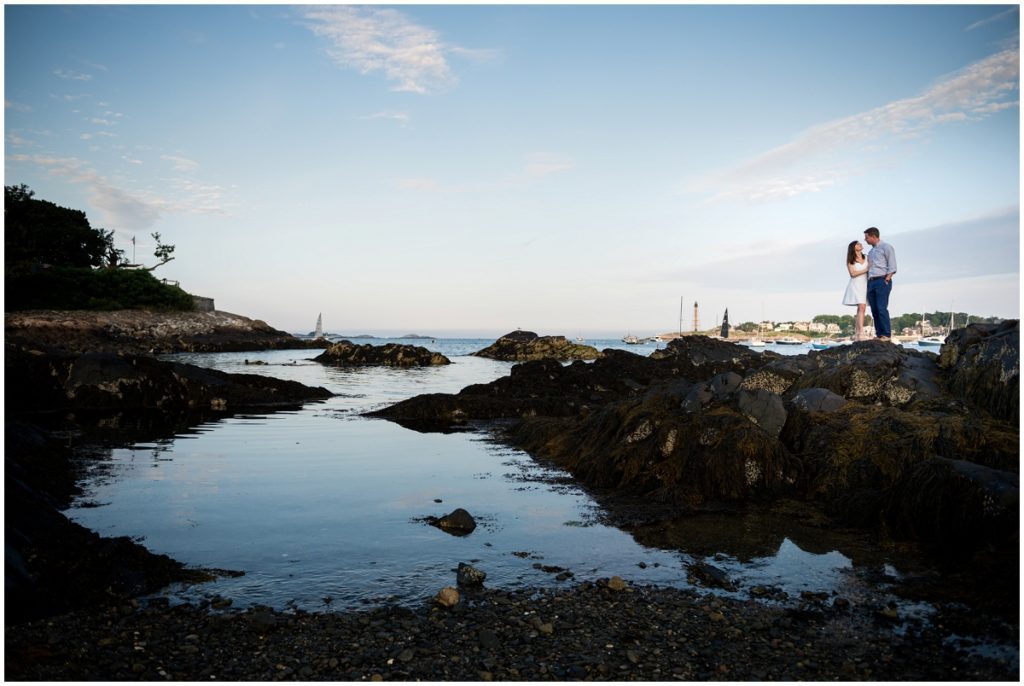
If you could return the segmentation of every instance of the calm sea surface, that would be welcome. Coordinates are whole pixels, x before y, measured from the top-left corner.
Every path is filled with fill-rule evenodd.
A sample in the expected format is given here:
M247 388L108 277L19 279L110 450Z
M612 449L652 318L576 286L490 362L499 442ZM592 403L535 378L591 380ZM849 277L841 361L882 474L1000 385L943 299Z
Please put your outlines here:
M630 581L687 586L685 565L700 558L727 570L745 593L755 584L778 586L795 596L804 590L838 592L849 598L881 591L902 572L890 561L873 556L865 558L827 543L803 544L775 522L758 536L758 552L730 546L725 534L720 547L710 551L704 534L700 546L688 547L686 536L674 545L646 548L626 532L597 523L597 505L579 488L551 482L561 474L539 467L527 454L494 443L483 433L424 434L360 414L426 392L453 392L506 375L512 364L468 356L494 340L400 340L445 353L454 363L443 367L412 369L326 367L311 361L317 350L175 355L168 358L225 371L263 374L324 387L339 395L297 411L239 416L201 425L168 441L115 450L86 477L83 495L67 513L72 519L106 536L131 536L151 549L193 566L241 570L245 576L171 590L172 599L193 601L218 595L231 599L237 608L257 604L318 610L382 602L418 603L454 582L457 563L468 562L487 572L487 585L507 588L564 584L542 566L570 569L578 580L620 575ZM476 516L479 528L466 537L454 537L418 519L446 514L459 506ZM646 356L658 345L625 345L618 341L587 341L598 348L619 347ZM768 346L789 355L806 352L807 346Z

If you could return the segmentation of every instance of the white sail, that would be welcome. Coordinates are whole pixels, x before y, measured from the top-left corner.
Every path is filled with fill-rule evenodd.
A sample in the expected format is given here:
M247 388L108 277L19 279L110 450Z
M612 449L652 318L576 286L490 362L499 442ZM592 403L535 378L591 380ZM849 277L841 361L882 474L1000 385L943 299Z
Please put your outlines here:
M317 321L314 335L314 339L318 339L323 337L322 322L322 313L319 313Z

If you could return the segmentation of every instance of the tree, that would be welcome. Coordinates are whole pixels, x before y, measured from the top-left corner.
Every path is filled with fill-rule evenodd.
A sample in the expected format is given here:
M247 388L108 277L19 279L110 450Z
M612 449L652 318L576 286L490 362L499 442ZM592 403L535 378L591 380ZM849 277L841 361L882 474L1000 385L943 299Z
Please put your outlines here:
M96 268L109 261L109 255L113 248L113 233L91 227L84 212L61 207L51 202L35 199L33 191L23 184L18 186L5 186L5 270L29 269L34 265L47 265L67 267Z
M159 231L151 234L157 245L154 255L161 261L152 267L146 268L146 270L151 272L176 258L171 256L175 249L175 245L166 245L161 242L161 237Z

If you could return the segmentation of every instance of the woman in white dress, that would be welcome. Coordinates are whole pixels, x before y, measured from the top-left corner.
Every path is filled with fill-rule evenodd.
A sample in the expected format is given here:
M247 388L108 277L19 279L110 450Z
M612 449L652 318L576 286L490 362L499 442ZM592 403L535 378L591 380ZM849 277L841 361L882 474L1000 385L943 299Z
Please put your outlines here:
M849 243L846 264L850 278L843 299L843 304L857 307L855 334L855 341L863 340L863 333L867 296L866 298L868 262L862 251L862 245L858 240Z

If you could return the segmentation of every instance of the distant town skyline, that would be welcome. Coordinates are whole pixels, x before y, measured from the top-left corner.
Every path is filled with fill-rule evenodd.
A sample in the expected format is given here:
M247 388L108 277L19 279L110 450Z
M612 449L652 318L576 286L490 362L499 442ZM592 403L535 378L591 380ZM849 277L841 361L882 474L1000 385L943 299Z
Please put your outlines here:
M39 198L85 211L93 226L114 230L118 246L152 265L153 231L176 247L175 260L155 272L228 310L291 332L310 332L322 311L325 331L353 334L497 335L518 328L569 336L659 334L677 328L679 300L699 302L705 329L727 308L734 322L809 319L816 314L853 314L839 303L848 278L843 263L847 244L873 225L895 246L899 264L891 305L894 314L955 309L983 316L1020 317L1019 14L1018 5L327 5L6 5L5 10L5 184L28 184Z

